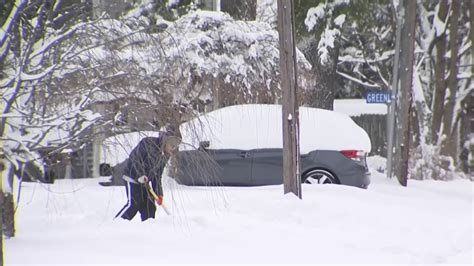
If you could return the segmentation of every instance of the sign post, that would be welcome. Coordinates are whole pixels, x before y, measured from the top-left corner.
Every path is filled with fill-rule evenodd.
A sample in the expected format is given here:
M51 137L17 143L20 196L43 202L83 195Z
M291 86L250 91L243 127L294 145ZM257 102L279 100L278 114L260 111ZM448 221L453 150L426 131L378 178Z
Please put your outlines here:
M387 177L392 179L393 165L393 151L395 135L394 129L395 125L395 111L397 107L397 102L396 97L398 93L399 81L399 65L400 51L401 33L401 29L404 17L404 11L402 6L400 2L399 2L396 8L396 15L397 19L396 30L396 34L395 53L394 62L392 70L392 77L391 96L393 97L388 107L387 118L387 164L386 168L387 172Z

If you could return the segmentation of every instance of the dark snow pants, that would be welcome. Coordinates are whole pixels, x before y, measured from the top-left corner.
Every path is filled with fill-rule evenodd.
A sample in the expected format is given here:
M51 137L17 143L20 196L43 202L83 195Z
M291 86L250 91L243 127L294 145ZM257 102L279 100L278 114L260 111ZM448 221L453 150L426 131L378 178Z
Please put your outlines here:
M127 198L128 198L127 204L122 208L116 216L117 217L119 216L124 219L131 220L133 219L137 212L139 212L141 216L141 220L144 221L150 218L155 218L156 207L154 202L149 198L148 193L145 186L141 184L137 184L129 182L127 182L126 185Z

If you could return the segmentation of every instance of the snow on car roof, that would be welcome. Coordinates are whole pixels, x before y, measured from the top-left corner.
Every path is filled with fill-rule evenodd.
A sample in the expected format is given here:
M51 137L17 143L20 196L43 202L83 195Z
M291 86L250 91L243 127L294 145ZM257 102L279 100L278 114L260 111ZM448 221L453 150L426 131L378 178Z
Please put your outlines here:
M247 104L225 107L208 113L182 124L180 128L183 138L180 150L190 150L198 147L200 141L209 141L209 149L236 149L247 150L261 148L282 148L282 105ZM370 140L366 132L361 128L348 116L344 114L316 108L300 107L300 153L307 153L313 150L362 150L370 153L371 147Z
M185 123L180 126L183 140L179 150L190 150L199 147L200 141L209 141L211 149L233 149L248 150L260 148L282 148L282 124L281 105L247 104L226 107L204 114ZM370 140L366 132L355 123L349 116L337 112L307 107L300 107L300 153L307 153L313 150L362 150L370 153L371 147ZM110 137L103 141L101 155L101 163L106 163L113 166L125 160L136 145L145 137L158 137L160 132L150 131L142 131L122 134Z

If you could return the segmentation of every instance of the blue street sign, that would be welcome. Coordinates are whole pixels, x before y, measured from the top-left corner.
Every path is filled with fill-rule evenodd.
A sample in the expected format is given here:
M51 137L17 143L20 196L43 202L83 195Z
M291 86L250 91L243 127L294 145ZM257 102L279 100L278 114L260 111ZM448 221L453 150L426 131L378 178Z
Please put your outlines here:
M391 93L388 91L371 91L367 93L366 98L366 102L369 103L390 103L391 101Z

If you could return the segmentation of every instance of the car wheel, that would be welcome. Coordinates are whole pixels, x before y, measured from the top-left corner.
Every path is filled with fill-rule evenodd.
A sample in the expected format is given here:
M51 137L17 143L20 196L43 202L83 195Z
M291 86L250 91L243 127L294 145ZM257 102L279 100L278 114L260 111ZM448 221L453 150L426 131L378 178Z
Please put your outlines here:
M303 179L303 183L310 184L337 184L338 182L335 176L329 172L325 170L319 169L314 169L304 174Z

